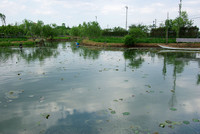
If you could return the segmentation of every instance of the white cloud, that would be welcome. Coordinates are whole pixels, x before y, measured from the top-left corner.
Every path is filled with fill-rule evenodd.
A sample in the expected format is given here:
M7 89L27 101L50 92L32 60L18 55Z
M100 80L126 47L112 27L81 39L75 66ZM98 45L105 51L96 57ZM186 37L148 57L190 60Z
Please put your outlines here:
M112 27L117 26L124 27L124 22L126 11L125 13L125 8L126 4L129 7L128 12L128 23L138 23L142 22L143 24L147 24L147 22L151 22L155 19L162 21L166 19L167 11L170 15L170 18L174 19L178 14L178 5L179 1L176 2L172 1L164 1L160 2L153 0L149 1L129 0L120 1L116 0L103 1L99 0L77 0L73 1L65 0L28 0L30 1L22 0L0 0L0 12L5 14L8 17L7 22L10 23L21 22L22 19L28 18L35 21L42 20L47 23L56 23L60 24L63 22L67 23L71 26L77 25L85 21L90 21L95 20L95 16L98 16L98 20L101 26L106 26L108 25ZM200 5L200 0L195 0L189 1L183 1L183 7L182 9L187 11L189 15L195 15L200 13L199 7ZM198 25L200 26L200 22L195 20Z

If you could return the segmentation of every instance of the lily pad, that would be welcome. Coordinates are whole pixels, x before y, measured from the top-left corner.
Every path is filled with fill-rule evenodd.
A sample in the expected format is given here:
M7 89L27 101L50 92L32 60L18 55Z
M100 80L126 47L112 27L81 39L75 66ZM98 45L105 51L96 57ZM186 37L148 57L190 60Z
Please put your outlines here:
M183 121L183 123L187 125L191 123L188 121Z
M112 110L114 111L111 111L111 114L116 114L116 111Z
M193 122L200 122L200 120L198 119L192 119Z
M122 101L123 101L123 98L118 99Z
M114 100L112 101L118 102L118 100Z
M172 111L177 111L177 109L172 107L172 108L169 109Z
M128 112L124 112L123 115L130 115L130 113Z
M22 93L22 91L10 91L6 93L5 94L7 99L17 99L18 98L20 93Z
M151 88L151 86L149 85L145 85L146 87Z

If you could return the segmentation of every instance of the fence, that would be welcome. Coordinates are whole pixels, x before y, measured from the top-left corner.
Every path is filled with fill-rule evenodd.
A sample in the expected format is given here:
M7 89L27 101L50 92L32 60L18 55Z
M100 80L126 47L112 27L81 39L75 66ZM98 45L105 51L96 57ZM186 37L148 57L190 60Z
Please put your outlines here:
M176 38L176 42L179 43L179 42L190 43L198 43L196 42L200 43L200 38Z

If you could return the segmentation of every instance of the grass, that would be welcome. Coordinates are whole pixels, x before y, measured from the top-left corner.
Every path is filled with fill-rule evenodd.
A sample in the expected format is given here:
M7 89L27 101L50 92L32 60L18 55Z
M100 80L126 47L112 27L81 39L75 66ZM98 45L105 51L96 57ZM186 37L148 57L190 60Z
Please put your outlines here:
M66 39L67 40L72 38L70 37L55 37L52 39Z
M27 41L29 39L25 38L0 38L0 42L6 42L19 41Z
M96 42L101 42L106 43L104 42L109 43L124 43L124 37L98 37L100 38L89 39ZM136 39L136 43L166 43L166 42L165 38L138 38L140 39ZM169 38L168 41L168 43L176 43L176 40L171 38Z
M164 38L138 38L140 39L136 39L136 43L166 43L166 39ZM170 38L168 39L168 43L176 43L176 39Z
M104 42L109 43L124 43L124 38L122 37L98 37L100 38L89 39L96 42L99 42L106 43Z

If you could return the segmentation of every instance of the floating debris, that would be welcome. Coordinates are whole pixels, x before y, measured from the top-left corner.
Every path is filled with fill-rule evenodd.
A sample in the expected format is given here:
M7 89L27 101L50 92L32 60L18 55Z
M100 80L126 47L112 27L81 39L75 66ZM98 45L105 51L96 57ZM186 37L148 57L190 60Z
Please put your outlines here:
M34 95L30 95L27 97L32 98L34 97Z
M14 100L7 100L8 103L10 103Z
M132 97L135 97L135 95L132 95Z
M198 119L192 119L193 122L200 122L200 120Z
M167 126L172 129L176 128L172 125Z
M61 78L61 80L64 80L64 78Z
M114 69L117 71L119 71L119 69Z
M38 102L43 102L44 100L44 96L42 96L41 98L40 96L40 101Z
M49 115L50 114L46 115L46 119L47 119L51 116Z
M183 123L187 125L191 123L188 121L183 121Z
M172 107L172 108L169 109L172 111L177 111L177 109Z
M108 108L108 110L113 110L110 108Z
M128 80L124 80L124 82L128 82Z
M160 127L164 128L166 126L164 125L166 124L163 123L159 124L159 126Z
M41 114L41 116L47 119L50 117L50 114L43 113L45 114Z
M128 112L125 112L121 114L125 115L130 115L130 113Z

